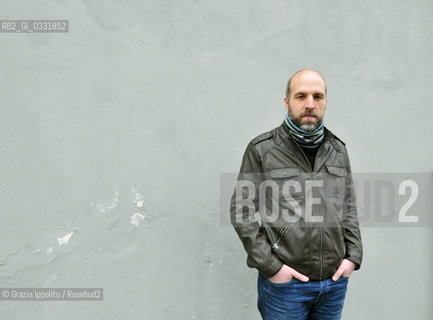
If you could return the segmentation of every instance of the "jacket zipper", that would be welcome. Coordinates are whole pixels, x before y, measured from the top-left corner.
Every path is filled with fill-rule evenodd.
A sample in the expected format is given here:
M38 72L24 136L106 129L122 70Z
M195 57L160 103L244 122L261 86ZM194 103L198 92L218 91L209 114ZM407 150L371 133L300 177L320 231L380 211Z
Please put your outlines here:
M322 280L323 270L323 237L322 222L319 223L320 237L320 270L319 279ZM307 164L310 170L311 177L314 185L315 178L314 180L314 172L312 167L304 152L303 151L292 137L291 138L292 140L302 155ZM314 163L316 168L316 164L317 156L321 150L323 146L326 141L326 139L324 139L324 140L318 151L317 151ZM319 217L320 215L320 207L319 205L318 209ZM314 187L313 189L313 194L314 192Z
M286 231L291 224L290 222L287 222L281 229L277 236L276 240L272 246L273 249L278 250L280 249L280 247L278 243L280 240L284 235Z

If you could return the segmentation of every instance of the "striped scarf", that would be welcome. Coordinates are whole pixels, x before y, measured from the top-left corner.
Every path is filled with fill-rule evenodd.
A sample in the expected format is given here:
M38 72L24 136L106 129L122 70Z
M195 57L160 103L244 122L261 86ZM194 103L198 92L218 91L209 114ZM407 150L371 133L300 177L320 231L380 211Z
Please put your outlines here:
M295 125L291 120L287 112L285 119L285 121L289 129L289 131L295 140L300 146L304 148L311 149L318 147L323 140L324 136L324 125L323 120L320 124L313 132L308 132L303 130Z

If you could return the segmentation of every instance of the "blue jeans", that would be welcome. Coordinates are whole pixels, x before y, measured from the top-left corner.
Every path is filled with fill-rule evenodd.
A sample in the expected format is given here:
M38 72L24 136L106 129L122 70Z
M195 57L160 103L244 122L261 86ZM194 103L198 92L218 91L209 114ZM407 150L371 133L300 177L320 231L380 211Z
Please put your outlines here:
M348 278L341 276L339 280L333 281L331 278L320 281L311 281L304 283L294 278L287 283L277 284L271 282L259 273L258 282L258 308L263 320L337 320L341 318L342 311L347 290Z

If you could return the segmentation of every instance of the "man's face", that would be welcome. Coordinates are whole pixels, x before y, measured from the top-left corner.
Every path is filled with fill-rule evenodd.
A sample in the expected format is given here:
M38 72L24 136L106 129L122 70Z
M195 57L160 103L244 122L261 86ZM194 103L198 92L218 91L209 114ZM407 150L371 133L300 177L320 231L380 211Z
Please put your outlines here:
M313 71L303 71L293 76L290 87L290 99L284 98L287 111L292 122L298 127L305 131L310 132L314 131L320 124L323 119L327 101L326 94L326 85L322 77Z

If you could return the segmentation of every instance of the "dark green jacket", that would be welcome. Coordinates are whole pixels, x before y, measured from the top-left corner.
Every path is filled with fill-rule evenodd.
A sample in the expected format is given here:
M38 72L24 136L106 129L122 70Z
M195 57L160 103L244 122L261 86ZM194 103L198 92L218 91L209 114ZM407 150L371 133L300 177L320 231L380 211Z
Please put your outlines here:
M242 160L237 186L231 200L231 221L243 244L248 255L247 262L248 266L256 268L266 277L271 277L285 264L314 280L319 280L331 277L337 269L341 261L346 258L356 263L356 270L360 267L362 259L362 245L357 214L356 202L350 164L345 144L326 128L324 139L317 153L313 171L304 153L289 133L287 126L283 121L282 125L253 139L248 145Z

